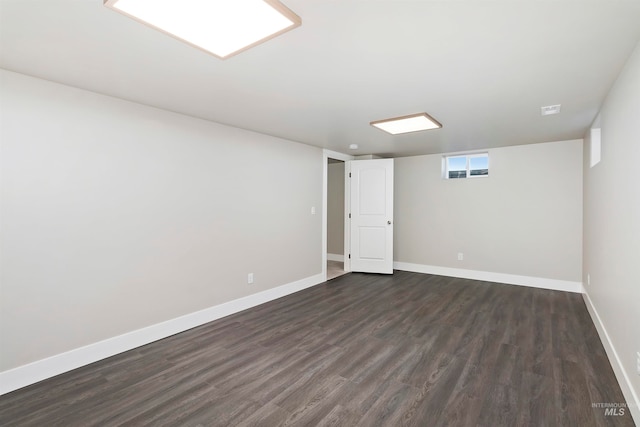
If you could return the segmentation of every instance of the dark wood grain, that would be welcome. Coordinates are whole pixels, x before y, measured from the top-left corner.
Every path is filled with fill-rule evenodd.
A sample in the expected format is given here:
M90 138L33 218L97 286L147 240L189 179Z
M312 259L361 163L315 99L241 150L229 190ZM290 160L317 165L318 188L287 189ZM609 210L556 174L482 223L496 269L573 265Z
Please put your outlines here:
M234 426L579 426L634 426L628 409L623 416L605 416L603 408L594 408L591 403L624 403L623 397L591 319L579 294L396 271L393 276L352 274L104 360L0 397L0 426Z

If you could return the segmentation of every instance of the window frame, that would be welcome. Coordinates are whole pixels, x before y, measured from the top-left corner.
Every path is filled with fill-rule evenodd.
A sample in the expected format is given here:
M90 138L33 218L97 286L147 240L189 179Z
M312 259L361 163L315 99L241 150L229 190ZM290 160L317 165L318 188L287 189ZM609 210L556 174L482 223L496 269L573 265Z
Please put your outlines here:
M474 152L472 153L464 153L448 154L443 156L443 166L442 171L443 179L450 180L468 179L487 178L489 177L490 163L489 152ZM449 158L461 158L464 156L466 165L465 173L465 177L457 177L453 178L449 176ZM471 159L480 157L486 157L487 161L487 175L471 175Z

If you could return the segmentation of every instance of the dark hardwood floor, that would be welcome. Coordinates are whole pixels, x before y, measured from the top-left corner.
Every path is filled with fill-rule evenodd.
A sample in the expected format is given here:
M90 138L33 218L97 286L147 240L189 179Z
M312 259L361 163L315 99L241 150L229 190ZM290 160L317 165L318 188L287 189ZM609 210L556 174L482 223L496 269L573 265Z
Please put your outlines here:
M107 426L118 425L233 426L316 426L634 426L628 409L623 416L605 416L604 408L594 408L591 403L621 403L625 401L581 296L577 294L396 271L393 276L352 274L76 370L0 397L0 426Z

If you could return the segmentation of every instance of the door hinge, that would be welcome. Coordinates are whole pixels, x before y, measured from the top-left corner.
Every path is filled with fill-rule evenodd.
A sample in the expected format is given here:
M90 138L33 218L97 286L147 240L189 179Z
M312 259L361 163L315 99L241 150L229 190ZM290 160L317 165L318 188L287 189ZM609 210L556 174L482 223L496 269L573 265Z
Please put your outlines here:
M348 218L351 218L351 213L349 213L348 216Z
M351 254L348 254L348 259L351 259Z
M349 178L351 178L351 173L349 173Z

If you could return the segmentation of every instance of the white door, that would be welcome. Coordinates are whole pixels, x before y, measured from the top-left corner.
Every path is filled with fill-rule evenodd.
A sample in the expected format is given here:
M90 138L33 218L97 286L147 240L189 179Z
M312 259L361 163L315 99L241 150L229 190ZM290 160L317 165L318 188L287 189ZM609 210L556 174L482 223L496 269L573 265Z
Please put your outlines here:
M351 220L350 227L351 271L358 272L393 274L393 159L381 159L377 160L360 160L350 161L350 196Z

